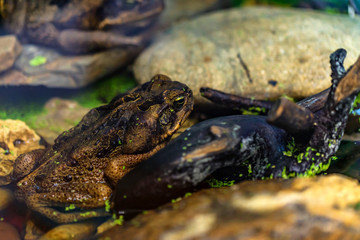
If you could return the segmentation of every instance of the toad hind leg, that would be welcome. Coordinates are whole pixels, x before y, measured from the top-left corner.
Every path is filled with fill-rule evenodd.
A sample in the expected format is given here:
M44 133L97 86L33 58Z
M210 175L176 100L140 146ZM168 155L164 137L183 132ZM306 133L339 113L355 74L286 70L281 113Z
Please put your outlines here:
M28 207L41 214L58 223L76 222L82 220L97 217L109 216L108 207L106 203L108 202L112 191L106 184L86 184L86 192L77 193L73 192L65 192L43 193L35 193L27 197L26 201L28 205ZM88 193L93 189L97 189L99 192Z
M79 211L77 212L69 210L69 212L63 212L51 207L47 206L47 204L46 203L42 203L38 202L40 203L31 204L29 207L33 208L38 213L57 223L61 224L81 221L86 220L90 218L101 217L105 217L110 216L110 212L106 212L104 208L98 208ZM70 204L68 208L73 208L70 206L77 206L74 204Z

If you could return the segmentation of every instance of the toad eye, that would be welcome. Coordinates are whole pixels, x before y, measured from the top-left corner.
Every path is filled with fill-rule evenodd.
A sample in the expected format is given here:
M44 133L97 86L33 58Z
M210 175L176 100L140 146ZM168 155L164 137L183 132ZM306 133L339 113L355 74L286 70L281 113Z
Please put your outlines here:
M178 97L174 100L173 107L175 111L179 111L184 104L185 102L185 98L184 96L180 96Z

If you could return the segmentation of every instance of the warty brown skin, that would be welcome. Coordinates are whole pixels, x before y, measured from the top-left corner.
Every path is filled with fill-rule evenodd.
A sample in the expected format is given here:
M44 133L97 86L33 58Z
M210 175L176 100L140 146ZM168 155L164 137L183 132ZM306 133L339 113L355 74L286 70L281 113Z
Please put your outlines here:
M163 75L156 75L152 80L123 95L115 97L109 104L93 109L85 115L78 125L63 133L55 140L55 144L41 157L36 154L31 153L21 156L16 160L13 178L18 179L31 172L18 182L17 198L25 201L29 207L56 222L70 222L107 214L104 210L105 202L109 200L115 183L139 163L152 155L164 146L171 135L177 130L187 117L193 108L193 96L191 91L186 85L173 81ZM74 208L92 209L89 213L70 211ZM34 163L40 166L32 170ZM29 160L36 156L37 160ZM27 172L20 172L27 168Z

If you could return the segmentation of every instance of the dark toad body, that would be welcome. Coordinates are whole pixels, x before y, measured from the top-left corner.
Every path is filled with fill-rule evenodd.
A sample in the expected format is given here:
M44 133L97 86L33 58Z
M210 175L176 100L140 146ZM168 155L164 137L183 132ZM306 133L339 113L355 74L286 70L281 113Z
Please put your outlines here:
M170 136L175 132L188 116L193 107L193 98L191 90L185 85L171 80L163 75L157 75L151 81L140 86L126 94L115 97L109 104L93 109L85 115L78 125L63 133L55 140L55 144L47 151L39 150L20 156L16 161L13 178L18 179L28 174L18 182L18 198L25 200L30 208L57 222L71 222L105 214L104 205L111 195L115 183L139 163L152 155L165 145ZM93 209L85 214L78 209Z

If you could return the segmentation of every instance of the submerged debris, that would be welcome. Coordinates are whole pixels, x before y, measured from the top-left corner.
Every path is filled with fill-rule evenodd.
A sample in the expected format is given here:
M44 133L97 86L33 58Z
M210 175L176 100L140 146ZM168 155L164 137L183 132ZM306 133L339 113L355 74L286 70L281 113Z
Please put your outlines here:
M296 104L284 98L273 104L267 102L241 98L235 98L243 105L249 107L262 107L269 117L259 116L246 116L242 115L223 117L208 120L192 126L166 147L150 158L139 165L118 182L114 198L115 210L119 213L130 213L145 209L154 208L173 199L180 197L187 193L203 187L204 180L214 177L228 181L235 180L285 178L300 176L311 176L327 170L338 148L343 135L349 112L356 96L360 89L360 57L347 73L342 65L346 54L345 49L339 49L329 56L332 70L332 86L327 90L303 100ZM236 97L221 93L225 98L218 98L211 94L212 101L229 103ZM202 88L201 92L206 96L216 91Z

